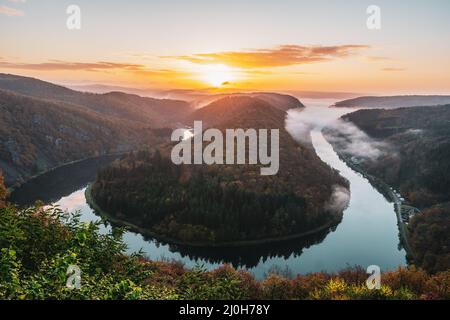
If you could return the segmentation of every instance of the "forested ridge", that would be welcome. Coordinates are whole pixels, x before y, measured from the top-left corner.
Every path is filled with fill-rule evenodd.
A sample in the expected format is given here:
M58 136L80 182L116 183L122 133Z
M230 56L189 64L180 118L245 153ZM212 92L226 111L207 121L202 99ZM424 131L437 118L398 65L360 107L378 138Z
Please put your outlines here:
M372 110L360 110L344 116L343 120L354 124L377 143L382 143L386 148L377 159L362 159L359 164L370 174L380 178L388 184L399 190L409 203L421 209L422 213L415 216L409 224L409 242L415 254L415 263L431 272L450 269L450 204L450 152L450 105L437 106L415 107L387 110L380 109ZM345 150L346 146L342 138L337 146L338 150Z
M147 98L118 92L98 94L79 92L37 79L5 74L0 74L0 166L4 172L7 185L11 186L23 183L33 176L69 162L111 153L121 153L142 148L149 145L155 145L170 136L171 128L176 127L178 122L192 111L188 103L183 101Z
M284 129L284 112L259 99L247 97L223 98L200 110L193 115L194 119L202 120L221 130L225 128L278 128L280 132L280 170L276 176L260 176L260 165L214 165L208 166L174 165L166 153L156 153L144 152L134 153L100 172L96 181L91 188L93 198L97 204L111 215L171 238L193 243L217 243L281 237L305 232L336 223L340 220L342 213L325 209L325 204L331 197L334 185L348 186L346 182L332 169L320 161L311 149L296 143Z
M149 125L153 128L170 127L176 122L182 119L192 111L188 103L184 101L165 99L157 99L119 92L111 92L103 94L97 94L72 90L62 86L43 81L38 79L7 74L0 74L0 89L10 91L18 94L59 103L71 104L75 107L95 112L102 115L121 119L143 123Z
M75 107L73 105L32 98L6 91L0 90L0 165L4 170L7 185L11 185L22 182L31 176L65 163L89 157L99 156L104 154L125 152L147 145L155 144L160 138L156 132L147 126L98 114L92 111Z
M349 99L337 102L335 105L337 107L345 107L368 108L376 108L395 109L403 107L430 106L435 106L442 105L450 103L450 96L446 95L403 95L401 96L366 96Z

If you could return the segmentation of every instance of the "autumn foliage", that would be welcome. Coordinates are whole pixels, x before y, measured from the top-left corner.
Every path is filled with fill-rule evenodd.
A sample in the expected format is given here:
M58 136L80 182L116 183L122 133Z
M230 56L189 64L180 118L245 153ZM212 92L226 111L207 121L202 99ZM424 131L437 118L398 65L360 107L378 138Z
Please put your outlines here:
M303 275L289 276L276 270L270 271L264 279L259 280L245 270L237 270L227 264L209 272L201 267L187 268L179 261L151 261L140 255L124 255L125 246L118 230L105 235L99 231L99 223L82 223L76 215L68 215L55 208L44 208L39 206L20 211L14 206L8 206L0 209L0 299L48 299L151 300L155 299L174 300L202 300L217 299L240 300L257 299L318 300L369 299L401 300L418 299L450 299L450 271L433 274L411 267L383 273L381 277L381 288L377 290L369 290L365 283L367 275L364 269L356 267L346 269L336 273L319 272ZM71 290L66 287L67 269L70 265L78 265L82 271L81 290Z

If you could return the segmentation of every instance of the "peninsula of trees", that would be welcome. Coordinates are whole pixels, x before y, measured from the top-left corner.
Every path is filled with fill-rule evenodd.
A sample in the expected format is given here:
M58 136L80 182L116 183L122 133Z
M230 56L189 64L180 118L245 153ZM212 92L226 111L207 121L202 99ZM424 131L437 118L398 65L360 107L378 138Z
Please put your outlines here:
M276 176L260 176L260 165L174 165L168 156L167 148L162 148L155 153L143 151L129 155L100 172L90 191L93 199L97 205L115 219L127 222L149 231L153 235L187 244L212 245L280 238L308 233L312 231L331 227L341 220L342 208L334 209L328 205L336 185L347 187L347 182L317 157L312 148L296 143L284 128L285 111L261 99L250 97L227 97L214 102L191 115L190 119L201 120L208 125L221 130L228 128L268 128L280 130L280 170Z

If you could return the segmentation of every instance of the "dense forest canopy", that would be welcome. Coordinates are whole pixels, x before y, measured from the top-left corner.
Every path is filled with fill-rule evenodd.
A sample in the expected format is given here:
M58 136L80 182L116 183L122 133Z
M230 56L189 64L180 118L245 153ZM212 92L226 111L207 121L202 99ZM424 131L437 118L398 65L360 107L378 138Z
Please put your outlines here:
M98 178L92 189L92 194L97 204L111 212L115 212L116 216L162 235L189 242L220 242L258 239L266 237L276 237L303 232L326 224L330 218L324 213L311 214L307 210L305 199L290 192L269 192L263 193L244 188L217 168L200 167L193 170L175 165L168 158L162 158L160 154L150 155L145 152L141 152L99 173Z
M423 268L433 273L439 271L448 270L450 266L450 206L444 207L437 206L426 210L412 219L409 229L410 230L409 239L411 245L414 249L417 260Z

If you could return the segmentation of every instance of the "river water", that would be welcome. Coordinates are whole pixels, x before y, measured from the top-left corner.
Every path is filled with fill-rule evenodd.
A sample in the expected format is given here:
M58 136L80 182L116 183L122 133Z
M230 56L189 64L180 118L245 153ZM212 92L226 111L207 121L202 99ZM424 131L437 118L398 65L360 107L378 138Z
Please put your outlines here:
M258 278L262 278L275 267L284 270L289 270L291 274L325 271L332 272L350 266L358 265L366 268L370 265L378 265L383 270L392 270L402 265L406 265L406 253L399 245L400 241L394 205L386 200L367 180L340 160L329 143L324 139L321 130L325 124L352 110L328 108L329 101L314 100L308 103L306 110L289 112L287 122L298 124L306 123L313 126L311 137L315 151L322 160L340 172L350 183L351 198L342 220L338 226L308 238L268 245L237 248L206 249L183 247L160 243L154 239L146 239L142 235L131 232L125 232L124 241L128 245L127 254L141 250L151 259L175 260L182 261L186 267L202 266L208 270L228 262L238 268L246 268ZM30 204L36 199L40 199L47 203L52 203L69 212L80 211L82 221L95 221L100 219L86 203L85 192L88 183L94 180L96 171L110 162L111 158L89 160L55 170L32 181L13 193L11 201L24 205ZM101 232L109 232L112 227L109 223L101 227Z

